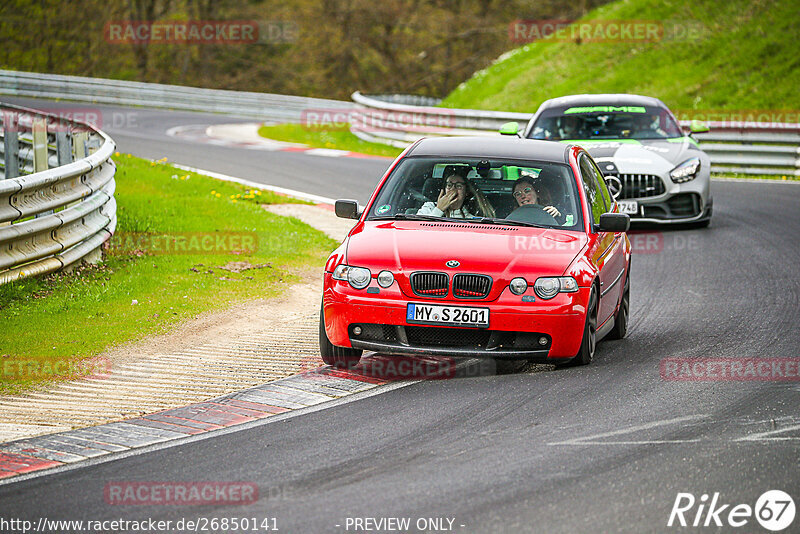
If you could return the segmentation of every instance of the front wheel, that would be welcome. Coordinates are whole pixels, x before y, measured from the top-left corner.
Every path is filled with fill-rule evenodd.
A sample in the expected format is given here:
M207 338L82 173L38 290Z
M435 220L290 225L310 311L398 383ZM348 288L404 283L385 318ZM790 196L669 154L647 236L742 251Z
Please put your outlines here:
M596 346L597 308L597 293L593 287L590 295L582 341L579 351L570 363L574 365L587 365L592 362L595 354Z
M346 347L339 347L332 344L328 338L325 329L323 305L320 310L319 331L319 338L320 352L323 362L334 367L347 368L352 368L358 364L363 350Z

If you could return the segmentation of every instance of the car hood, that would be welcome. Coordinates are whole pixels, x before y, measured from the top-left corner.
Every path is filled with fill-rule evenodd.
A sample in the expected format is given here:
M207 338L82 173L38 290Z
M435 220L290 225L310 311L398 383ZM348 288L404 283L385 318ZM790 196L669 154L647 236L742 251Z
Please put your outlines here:
M577 144L586 149L597 163L601 171L605 174L647 174L664 175L685 161L693 157L705 157L704 153L700 150L691 138L685 137L668 140L635 140L631 139L613 140L577 140L570 143Z
M349 265L368 267L376 274L376 270L389 269L399 278L407 279L411 272L424 270L454 273L477 273L491 275L495 281L507 281L516 276L561 275L585 245L588 238L581 232L560 230L450 222L384 221L367 221L354 229L348 240L346 261ZM449 268L446 263L452 260L460 262L458 268Z

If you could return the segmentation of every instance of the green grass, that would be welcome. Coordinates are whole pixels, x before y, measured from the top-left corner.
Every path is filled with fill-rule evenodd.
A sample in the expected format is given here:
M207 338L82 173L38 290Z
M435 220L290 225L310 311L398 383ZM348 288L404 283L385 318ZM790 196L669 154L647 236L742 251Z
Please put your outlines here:
M680 111L739 110L800 110L800 47L797 43L797 3L788 1L740 0L721 2L714 0L622 0L599 8L586 15L585 20L610 19L663 21L668 34L674 26L701 28L696 39L649 42L559 42L551 40L536 41L509 52L488 68L477 73L451 93L441 104L446 107L532 112L546 99L570 94L591 93L634 93L660 98L681 117Z
M242 186L182 171L162 162L152 162L124 155L117 157L116 192L118 222L115 245L101 264L37 279L26 279L0 287L0 320L3 326L0 341L0 393L15 393L43 383L82 374L69 371L69 364L95 369L92 358L109 347L164 332L182 320L241 301L277 295L289 283L297 279L297 272L322 265L336 243L320 232L295 219L276 216L264 210L260 205L293 201L266 191L255 193ZM219 236L227 232L245 232L257 242L257 251L240 253L154 254L147 242L137 241L132 248L119 247L131 233L175 234L187 233L191 236ZM237 273L219 268L235 260L259 267Z
M737 173L712 173L711 178L725 178L748 179L770 180L779 181L800 181L800 176L790 175L753 175Z
M363 141L348 131L343 130L311 128L300 124L281 124L269 126L262 126L259 130L259 134L263 137L279 141L301 143L316 148L326 148L350 151L370 155L394 158L400 154L403 150L391 146Z

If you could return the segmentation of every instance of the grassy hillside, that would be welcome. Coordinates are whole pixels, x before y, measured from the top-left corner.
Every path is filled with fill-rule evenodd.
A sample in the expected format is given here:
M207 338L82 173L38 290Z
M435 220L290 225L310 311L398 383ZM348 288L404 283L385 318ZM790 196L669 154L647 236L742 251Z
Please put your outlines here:
M663 20L666 35L677 25L679 31L688 27L701 30L695 39L665 39L653 42L559 42L551 39L536 41L505 54L490 67L477 73L448 96L441 105L450 107L532 112L546 99L569 94L625 92L658 97L674 110L800 110L800 45L798 37L798 6L795 1L733 0L722 2L715 0L620 0L590 12L583 20Z

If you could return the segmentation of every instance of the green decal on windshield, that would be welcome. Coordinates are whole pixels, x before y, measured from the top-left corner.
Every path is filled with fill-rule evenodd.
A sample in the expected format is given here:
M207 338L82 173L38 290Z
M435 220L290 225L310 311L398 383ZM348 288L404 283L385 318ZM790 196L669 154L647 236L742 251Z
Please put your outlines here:
M617 112L626 113L646 113L645 107L637 106L622 106L618 107L612 106L589 106L587 107L575 107L569 108L563 112L564 114L587 113L613 113Z
M607 144L611 145L616 144L634 144L639 145L643 144L639 141L634 139L609 139L598 138L594 139L569 139L557 141L562 143L577 144L581 145L584 144Z
M536 168L530 168L504 165L501 172L503 180L517 180L521 174L526 174L532 177L537 177L541 170Z

